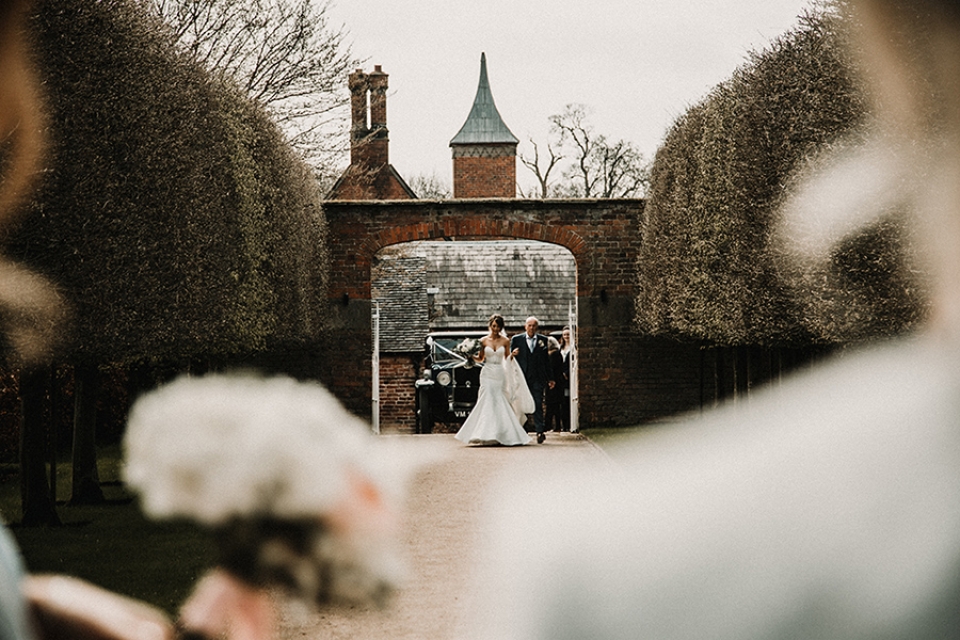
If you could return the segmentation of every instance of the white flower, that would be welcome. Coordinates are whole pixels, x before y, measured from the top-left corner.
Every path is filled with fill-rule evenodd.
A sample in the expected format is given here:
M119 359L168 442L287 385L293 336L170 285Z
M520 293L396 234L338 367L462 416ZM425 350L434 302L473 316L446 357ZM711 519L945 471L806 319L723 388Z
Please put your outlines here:
M466 338L454 348L454 351L466 358L471 358L480 352L482 348L482 343L480 340L473 338Z
M347 494L348 470L361 474L371 472L368 451L372 437L366 424L351 414L323 387L282 377L232 376L213 375L197 378L183 377L141 398L131 411L125 442L125 481L140 492L146 513L156 517L188 516L210 526L220 523L233 516L257 513L288 517L313 515L330 509Z
M254 375L211 375L197 378L183 377L140 398L131 411L125 442L125 481L140 493L145 512L155 518L187 517L213 528L221 542L221 561L231 570L254 583L269 582L282 573L303 598L315 601L376 598L392 587L398 576L399 560L395 552L397 507L404 482L414 466L394 451L386 452L365 422L350 413L322 386L281 377L267 378ZM291 543L290 532L296 530L312 541L305 549ZM235 563L237 557L254 560Z

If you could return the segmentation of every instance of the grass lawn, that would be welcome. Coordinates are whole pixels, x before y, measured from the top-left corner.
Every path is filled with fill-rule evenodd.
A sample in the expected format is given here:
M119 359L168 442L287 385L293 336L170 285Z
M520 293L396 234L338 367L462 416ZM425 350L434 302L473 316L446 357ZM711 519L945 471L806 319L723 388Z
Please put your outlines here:
M108 589L154 604L173 614L203 570L212 564L213 546L201 530L189 523L152 523L143 517L136 501L121 484L119 478L120 455L117 447L108 447L99 452L98 470L107 502L97 506L71 506L65 503L69 497L71 469L69 463L58 465L58 498L57 511L63 524L58 527L21 527L13 523L10 528L20 545L28 570L35 573L54 572L75 575ZM0 481L0 512L8 522L16 523L20 513L18 477L14 474Z

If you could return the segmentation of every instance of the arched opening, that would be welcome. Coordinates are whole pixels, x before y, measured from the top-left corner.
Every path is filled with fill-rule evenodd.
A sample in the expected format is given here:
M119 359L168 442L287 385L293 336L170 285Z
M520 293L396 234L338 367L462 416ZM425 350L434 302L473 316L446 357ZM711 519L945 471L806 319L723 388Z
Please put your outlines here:
M636 298L636 262L641 240L637 222L644 206L641 200L547 200L464 199L440 201L401 200L381 201L327 201L324 206L331 236L338 240L330 245L329 328L327 335L332 347L321 365L322 379L350 410L364 417L371 415L372 310L371 271L374 261L386 247L416 241L533 240L558 245L570 251L576 262L577 324L576 344L580 355L578 412L580 427L634 425L697 407L700 381L689 374L700 370L689 363L700 358L697 347L639 336L632 325Z
M462 335L486 333L487 318L494 312L504 316L509 336L523 330L524 319L532 315L540 320L542 333L559 335L564 327L577 323L577 266L575 256L563 246L538 241L509 239L489 240L458 239L448 241L424 240L389 245L374 254L371 267L371 298L378 317L376 357L379 375L374 395L381 432L420 433L424 430L422 403L427 396L418 395L417 379L422 379L428 348L428 336L449 341ZM434 431L454 432L469 410L471 391L460 389L455 408L451 389L450 412L432 414L429 424ZM562 402L577 401L576 385L563 396ZM467 379L466 385L477 384Z

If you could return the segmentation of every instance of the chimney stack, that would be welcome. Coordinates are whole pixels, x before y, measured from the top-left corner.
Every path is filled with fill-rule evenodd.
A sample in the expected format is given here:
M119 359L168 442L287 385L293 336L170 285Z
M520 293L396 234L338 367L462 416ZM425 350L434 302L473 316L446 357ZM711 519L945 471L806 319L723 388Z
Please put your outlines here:
M380 65L376 65L369 75L359 68L348 76L348 85L351 95L351 163L334 185L326 198L334 200L383 200L416 198L416 195L399 174L389 163L388 147L389 143L386 114L386 97L388 86L388 74L384 73Z
M388 86L388 74L382 72L381 66L377 65L372 73L368 74L359 69L349 76L348 83L351 94L352 125L351 130L351 164L368 169L374 169L389 164L388 145L389 141L386 123L386 94Z
M388 84L388 75L383 73L380 65L375 65L374 71L367 76L369 89L370 103L370 129L377 130L381 128L386 132L386 125L387 121L386 112L386 96Z

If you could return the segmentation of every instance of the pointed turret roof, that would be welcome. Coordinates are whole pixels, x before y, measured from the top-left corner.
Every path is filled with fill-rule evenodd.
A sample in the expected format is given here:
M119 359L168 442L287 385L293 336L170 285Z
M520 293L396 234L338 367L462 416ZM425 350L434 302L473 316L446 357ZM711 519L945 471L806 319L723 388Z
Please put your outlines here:
M466 121L458 132L450 142L450 146L465 144L518 144L519 140L515 137L503 121L497 109L491 92L487 74L485 53L482 53L479 83L474 103Z

